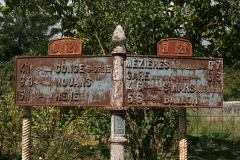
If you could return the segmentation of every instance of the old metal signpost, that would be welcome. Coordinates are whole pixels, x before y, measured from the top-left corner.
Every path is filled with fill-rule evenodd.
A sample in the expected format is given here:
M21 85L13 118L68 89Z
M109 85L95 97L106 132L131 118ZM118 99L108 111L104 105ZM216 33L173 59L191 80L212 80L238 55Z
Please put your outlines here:
M15 105L24 106L23 110L27 128L23 128L23 159L29 159L30 139L30 124L31 106L104 106L111 111L111 136L109 140L111 143L111 159L124 159L125 125L125 111L130 107L166 107L179 108L180 120L179 119L180 129L180 159L186 159L186 112L185 108L213 108L222 107L223 103L223 60L220 58L198 58L192 57L192 46L188 41L180 39L167 39L161 40L158 44L158 56L152 56L126 55L124 48L122 48L120 43L115 43L117 44L111 55L107 56L89 56L81 55L82 45L78 40L69 38L53 40L49 45L49 56L39 57L16 57L16 64L15 103Z
M43 105L52 106L100 106L109 105L109 101L111 86L110 86L112 79L111 75L112 71L112 57L108 56L101 57L85 56L76 57L76 56L50 56L46 57L17 57L17 72L16 81L17 87L15 101L16 105L33 106Z

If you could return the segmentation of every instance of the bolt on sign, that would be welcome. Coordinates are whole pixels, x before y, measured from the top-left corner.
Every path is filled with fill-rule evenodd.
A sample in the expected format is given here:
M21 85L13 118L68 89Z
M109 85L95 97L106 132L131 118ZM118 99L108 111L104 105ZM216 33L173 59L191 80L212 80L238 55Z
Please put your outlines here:
M104 106L110 104L109 100L111 90L112 60L112 56L63 56L57 55L59 56L31 57L16 57L15 102L16 105L29 106L35 105L36 106L74 106Z

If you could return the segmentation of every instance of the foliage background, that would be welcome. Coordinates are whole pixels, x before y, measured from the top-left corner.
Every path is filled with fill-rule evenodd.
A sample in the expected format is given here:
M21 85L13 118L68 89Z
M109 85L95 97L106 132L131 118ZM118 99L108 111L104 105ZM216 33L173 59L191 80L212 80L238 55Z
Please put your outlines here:
M21 137L21 107L13 106L14 74L14 55L47 55L47 43L52 39L58 37L77 37L83 42L83 54L110 54L113 48L111 44L111 38L114 28L119 24L123 26L127 39L126 48L128 54L143 54L147 55L156 54L156 44L163 38L183 38L188 40L192 43L194 56L209 57L220 57L224 58L225 73L224 78L224 92L225 100L238 100L240 96L238 76L239 69L240 31L240 7L239 0L205 0L201 1L191 0L165 0L161 1L129 0L125 1L115 0L101 0L97 1L81 0L58 0L54 1L40 0L4 0L5 4L0 5L0 98L0 127L1 131L0 142L0 156L15 159L21 155L20 150L9 151L8 148L13 148L21 145L17 138ZM61 146L66 148L70 145L82 148L86 147L79 137L73 140L65 135L84 135L90 133L95 136L88 137L98 141L102 148L106 148L99 153L100 157L107 157L109 147L107 141L109 134L109 112L103 109L81 108L58 108L34 107L32 120L33 136L33 147L38 149L31 154L35 156L43 155L46 159L50 154L53 158L55 153L62 153L64 157L72 155L66 150L49 150L47 146ZM156 159L170 157L174 155L172 148L176 142L178 125L177 110L173 109L129 109L127 115L126 136L129 140L127 146L132 153L128 153L135 159ZM84 119L78 117L89 117ZM70 142L64 145L65 141ZM99 119L95 117L104 117Z

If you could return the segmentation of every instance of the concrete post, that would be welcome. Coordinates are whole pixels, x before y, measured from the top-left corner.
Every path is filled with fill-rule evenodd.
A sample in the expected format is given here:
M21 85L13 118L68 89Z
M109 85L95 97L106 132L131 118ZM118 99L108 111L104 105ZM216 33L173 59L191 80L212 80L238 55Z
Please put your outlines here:
M187 160L187 139L186 122L186 108L179 108L179 160Z
M30 160L30 156L31 140L31 111L32 107L26 106L24 106L23 109L23 117L22 134L22 160Z

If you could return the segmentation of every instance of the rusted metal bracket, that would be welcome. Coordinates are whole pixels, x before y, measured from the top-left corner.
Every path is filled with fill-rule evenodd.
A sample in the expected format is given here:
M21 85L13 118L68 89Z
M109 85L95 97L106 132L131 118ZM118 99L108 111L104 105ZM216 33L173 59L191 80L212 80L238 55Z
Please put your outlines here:
M30 156L31 140L31 113L32 107L28 106L23 106L23 117L22 134L22 160L30 160Z
M187 129L186 112L186 108L179 108L179 160L187 160Z

